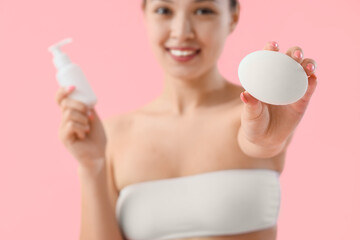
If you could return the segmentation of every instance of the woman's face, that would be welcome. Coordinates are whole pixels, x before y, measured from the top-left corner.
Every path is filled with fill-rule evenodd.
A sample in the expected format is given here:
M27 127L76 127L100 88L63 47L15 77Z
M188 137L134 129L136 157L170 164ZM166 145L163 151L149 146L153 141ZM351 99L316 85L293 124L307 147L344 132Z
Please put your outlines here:
M237 21L237 17L230 9L230 4L228 0L147 0L144 10L146 25L152 50L166 73L174 77L185 79L193 79L198 77L215 67L217 61L221 54L227 36L232 32L236 25Z

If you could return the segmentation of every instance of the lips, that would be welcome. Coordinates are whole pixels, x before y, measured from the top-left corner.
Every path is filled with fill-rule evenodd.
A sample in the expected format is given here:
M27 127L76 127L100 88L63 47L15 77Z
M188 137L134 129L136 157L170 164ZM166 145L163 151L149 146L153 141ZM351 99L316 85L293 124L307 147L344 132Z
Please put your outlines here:
M177 50L175 51L193 51L194 53L190 55L176 55L171 52L171 50L176 50L173 48L169 49L167 49L167 51L174 60L181 63L187 62L193 59L200 53L200 49L197 50L193 48L182 48L182 50L175 49Z
M186 62L191 60L199 54L201 50L196 48L188 47L173 47L171 48L166 48L167 51L173 59L179 62ZM194 52L193 54L189 55L181 55L174 53L174 51L189 51ZM173 52L172 51L170 50L173 50Z

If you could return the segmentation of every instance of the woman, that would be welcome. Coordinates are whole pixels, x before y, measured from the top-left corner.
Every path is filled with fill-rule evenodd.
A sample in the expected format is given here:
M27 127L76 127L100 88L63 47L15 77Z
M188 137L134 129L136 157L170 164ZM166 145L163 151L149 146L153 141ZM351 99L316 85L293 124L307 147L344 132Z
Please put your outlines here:
M307 94L295 103L283 106L270 105L257 100L241 87L226 80L218 71L217 63L226 39L236 27L239 17L240 6L237 0L148 0L143 2L142 7L152 49L164 72L164 86L162 94L144 106L119 116L114 116L102 122L94 109L87 109L83 103L67 98L75 88L57 90L56 100L61 108L63 117L59 132L60 139L78 161L82 200L81 230L80 239L110 239L114 240L129 239L151 239L256 240L276 240L276 220L279 203L276 180L283 169L286 150L295 129L302 117L316 86L315 60L303 57L302 48L294 46L285 53L302 64L309 78ZM260 225L261 221L270 216L261 209L264 205L273 211L268 225ZM279 51L277 42L268 42L264 50ZM264 183L274 181L270 188L261 182L261 178L265 179ZM235 192L231 188L233 179L237 179ZM275 195L260 195L267 191ZM204 227L206 231L200 233L200 227ZM145 190L152 191L146 195Z

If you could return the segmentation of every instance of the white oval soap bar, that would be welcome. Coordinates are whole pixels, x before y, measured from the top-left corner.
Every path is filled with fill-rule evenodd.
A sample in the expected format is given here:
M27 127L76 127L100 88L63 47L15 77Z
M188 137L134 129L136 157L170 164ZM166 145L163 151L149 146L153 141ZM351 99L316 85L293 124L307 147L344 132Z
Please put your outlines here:
M300 99L306 92L308 85L308 78L306 73L302 66L288 55L279 52L267 50L259 50L251 53L244 57L242 61L239 63L238 74L241 85L253 96L259 100L266 103L276 105L284 105L293 103Z

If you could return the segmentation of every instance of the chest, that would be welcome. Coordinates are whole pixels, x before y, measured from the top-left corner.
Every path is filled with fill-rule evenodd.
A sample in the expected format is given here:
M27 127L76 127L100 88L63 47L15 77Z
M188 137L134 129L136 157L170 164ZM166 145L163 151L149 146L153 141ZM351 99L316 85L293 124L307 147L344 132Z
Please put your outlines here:
M215 115L207 115L184 119L172 118L137 117L129 131L122 137L122 141L118 149L115 144L113 148L115 179L119 189L124 185L136 182L154 179L172 177L213 170L224 168L233 168L238 167L241 163L240 159L245 160L246 156L241 151L237 144L237 133L240 126L240 119L234 112Z

